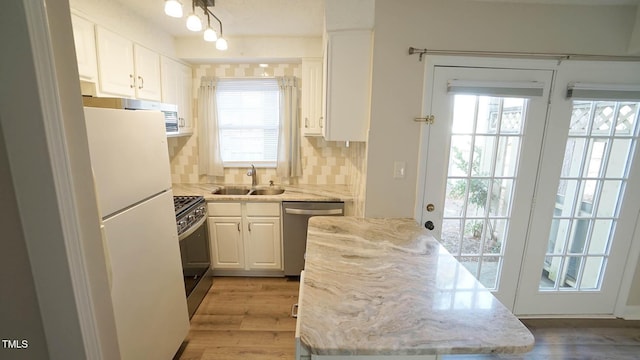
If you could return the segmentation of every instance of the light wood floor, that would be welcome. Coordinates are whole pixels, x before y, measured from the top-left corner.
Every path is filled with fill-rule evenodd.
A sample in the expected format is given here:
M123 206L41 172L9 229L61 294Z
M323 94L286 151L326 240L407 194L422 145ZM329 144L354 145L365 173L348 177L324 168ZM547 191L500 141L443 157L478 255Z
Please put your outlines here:
M191 320L191 326L180 360L267 360L280 359L293 360L295 356L295 319L290 316L291 308L297 301L299 282L280 278L215 277L211 288Z
M296 303L299 282L280 278L260 278L216 277L210 290L191 321L191 329L185 343L176 358L182 360L265 360L280 359L293 360L295 356L294 343L295 319L290 317L291 305ZM640 360L640 321L606 320L523 320L537 339L534 350L526 354L516 355L456 355L442 356L446 360L600 360Z

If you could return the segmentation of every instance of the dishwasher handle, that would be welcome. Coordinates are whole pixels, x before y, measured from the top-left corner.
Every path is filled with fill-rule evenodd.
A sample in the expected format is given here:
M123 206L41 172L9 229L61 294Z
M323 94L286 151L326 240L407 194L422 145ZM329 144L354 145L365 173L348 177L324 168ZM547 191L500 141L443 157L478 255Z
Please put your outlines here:
M343 209L333 209L313 210L301 209L289 208L285 208L285 213L289 214L298 215L310 215L314 216L331 215L343 215Z

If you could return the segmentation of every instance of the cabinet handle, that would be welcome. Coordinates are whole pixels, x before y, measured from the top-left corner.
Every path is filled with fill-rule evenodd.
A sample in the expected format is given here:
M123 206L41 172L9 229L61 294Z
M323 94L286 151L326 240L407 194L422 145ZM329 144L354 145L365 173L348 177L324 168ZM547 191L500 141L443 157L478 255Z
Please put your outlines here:
M137 88L142 89L144 86L144 81L143 77L139 76L138 75L138 79L140 80L140 86Z
M249 221L248 225L248 229L251 233L251 224Z
M306 128L310 127L308 125L308 117L305 117L305 128Z
M135 86L135 80L133 74L130 74L130 88L134 88Z
M322 130L323 126L323 117L320 117L319 120L319 126Z
M240 224L241 223L237 223L237 229L239 233L241 231Z

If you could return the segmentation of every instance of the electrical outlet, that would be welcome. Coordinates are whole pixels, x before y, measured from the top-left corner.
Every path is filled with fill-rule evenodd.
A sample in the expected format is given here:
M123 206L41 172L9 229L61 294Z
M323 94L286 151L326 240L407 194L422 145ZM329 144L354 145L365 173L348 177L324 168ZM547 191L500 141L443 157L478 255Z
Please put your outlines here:
M394 161L393 177L397 179L402 179L405 177L406 163L407 162L401 161Z

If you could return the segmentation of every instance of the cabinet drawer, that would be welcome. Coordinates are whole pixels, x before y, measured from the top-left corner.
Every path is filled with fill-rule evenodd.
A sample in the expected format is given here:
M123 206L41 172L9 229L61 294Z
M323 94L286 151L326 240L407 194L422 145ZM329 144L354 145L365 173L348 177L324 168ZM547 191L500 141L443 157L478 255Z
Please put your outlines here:
M254 203L248 202L246 205L247 216L280 216L280 211L281 203L266 203L258 202Z
M208 205L208 216L241 216L241 204L239 203L210 202Z

